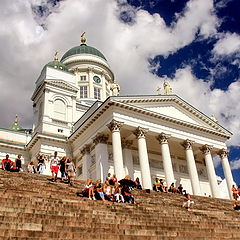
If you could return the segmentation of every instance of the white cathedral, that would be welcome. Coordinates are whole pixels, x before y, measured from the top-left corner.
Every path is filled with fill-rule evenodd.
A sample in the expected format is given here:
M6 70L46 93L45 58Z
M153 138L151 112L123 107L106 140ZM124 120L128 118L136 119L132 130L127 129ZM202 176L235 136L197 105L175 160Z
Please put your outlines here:
M18 153L22 154L25 165L31 160L36 162L36 155L43 154L50 157L56 150L59 156L69 156L73 158L77 168L77 178L82 179L92 178L104 180L108 173L115 173L119 180L127 174L134 178L139 177L144 189L151 189L155 177L165 179L168 186L172 183L181 184L190 194L222 198L227 193L228 197L232 198L231 188L234 183L228 159L228 153L225 141L231 137L231 133L214 120L195 108L178 96L172 93L169 83L164 82L164 93L155 95L141 95L123 96L119 95L120 87L116 81L105 56L97 49L86 44L86 40L83 33L80 45L72 48L65 53L59 62L56 54L53 61L44 66L38 79L32 96L34 116L32 132L20 128L17 118L9 129L0 128L0 158L3 159L8 152L10 159L14 160ZM217 155L221 158L226 184L222 188L214 169L213 158ZM50 173L49 166L46 170L46 174Z

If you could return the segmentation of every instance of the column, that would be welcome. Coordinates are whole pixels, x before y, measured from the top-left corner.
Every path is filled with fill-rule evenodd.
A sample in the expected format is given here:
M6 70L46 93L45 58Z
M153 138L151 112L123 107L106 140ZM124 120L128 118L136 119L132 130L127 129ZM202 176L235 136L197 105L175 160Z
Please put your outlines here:
M229 196L230 199L233 199L232 190L231 191L232 187L232 186L234 183L232 174L228 159L228 150L226 149L221 149L218 153L218 154L220 157L222 161L222 164L227 185Z
M88 67L88 81L89 85L88 86L89 90L88 95L89 93L88 97L90 98L94 98L94 93L93 78L93 68Z
M125 174L123 162L123 156L122 151L121 140L120 129L123 124L122 122L119 122L115 120L113 120L107 125L110 130L112 133L112 141L113 155L114 169L116 176L118 180L123 179L125 176Z
M85 145L81 151L82 156L83 154L82 161L82 179L85 180L89 178L90 177L89 170L91 166L91 161L90 148L90 144L86 144L88 145Z
M161 145L161 149L163 164L165 176L165 179L168 187L173 183L175 183L175 180L173 170L171 157L168 142L168 138L170 138L170 135L164 134L166 133L161 133L157 138L157 139Z
M108 173L109 169L108 157L108 153L107 144L108 136L103 134L98 134L93 140L93 141L95 145L95 149L96 167L96 179L101 179L102 182L104 182Z
M194 142L188 139L184 141L182 145L185 149L186 158L187 162L188 170L190 177L192 189L193 194L196 195L201 195L201 192L199 179L196 165L192 148L193 143Z
M134 132L135 136L136 135L138 142L138 149L141 172L142 180L142 185L144 189L152 189L152 185L150 169L146 142L145 135L147 131L148 130L140 127L138 127Z
M209 181L212 194L213 197L219 198L220 196L218 188L217 178L215 172L214 166L211 154L211 150L213 147L209 145L205 144L207 145L202 146L200 149L203 153L204 154L205 162L207 170L208 178Z
M123 138L122 140L123 156L125 170L125 174L130 176L133 180L134 176L133 159L132 152L131 148L133 141L129 140L127 140Z

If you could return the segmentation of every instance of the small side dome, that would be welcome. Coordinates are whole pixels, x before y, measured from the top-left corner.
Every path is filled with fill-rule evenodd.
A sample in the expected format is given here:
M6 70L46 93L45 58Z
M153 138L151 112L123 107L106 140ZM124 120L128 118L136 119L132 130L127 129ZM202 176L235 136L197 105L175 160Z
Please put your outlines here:
M10 130L15 131L21 131L22 129L23 128L19 125L18 116L17 114L15 120L13 123L9 128Z
M63 56L61 60L61 62L65 59L70 56L81 54L88 54L97 56L105 60L106 61L107 61L105 57L100 51L93 47L89 46L85 44L81 44L81 45L74 47L67 51Z
M45 66L54 68L55 69L56 69L68 72L68 70L67 66L62 63L58 61L52 61L45 65Z

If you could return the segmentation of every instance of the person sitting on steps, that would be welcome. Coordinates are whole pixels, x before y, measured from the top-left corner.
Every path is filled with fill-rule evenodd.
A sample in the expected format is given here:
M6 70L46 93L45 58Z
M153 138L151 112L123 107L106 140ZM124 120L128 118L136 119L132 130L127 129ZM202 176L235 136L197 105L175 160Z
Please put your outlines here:
M176 187L175 187L174 183L172 183L169 188L168 192L176 193L177 191Z
M193 205L194 203L194 201L192 201L189 193L187 193L186 195L185 193L185 198L183 202L182 207L186 208L188 210L188 212Z
M159 192L160 190L160 186L161 184L159 178L155 178L155 181L153 185L153 190Z
M9 156L7 153L5 159L2 160L2 169L8 171L10 171L11 167L11 159L10 161Z

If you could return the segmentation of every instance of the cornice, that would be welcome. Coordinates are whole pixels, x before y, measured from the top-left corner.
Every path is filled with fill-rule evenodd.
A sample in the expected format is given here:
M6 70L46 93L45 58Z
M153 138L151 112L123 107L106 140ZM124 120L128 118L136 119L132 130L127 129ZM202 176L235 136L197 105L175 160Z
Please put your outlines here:
M47 80L44 82L48 85L54 86L56 87L60 87L67 90L73 91L77 93L78 91L77 87L73 86L62 80Z
M32 138L26 146L27 149L31 149L37 142L40 139L46 139L51 141L65 143L67 142L67 138L65 137L58 136L49 134L42 133L38 133L38 132L34 134Z
M79 59L75 58L76 59L70 59L73 57L71 56L67 58L63 61L64 64L69 65L75 63L93 63L101 66L102 67L107 68L112 75L113 79L114 77L114 75L110 68L109 64L106 62L105 64L100 61L94 60L87 58L83 58ZM103 61L100 57L99 59Z

